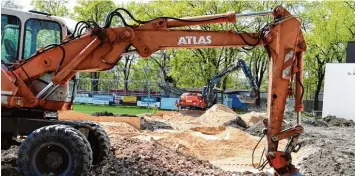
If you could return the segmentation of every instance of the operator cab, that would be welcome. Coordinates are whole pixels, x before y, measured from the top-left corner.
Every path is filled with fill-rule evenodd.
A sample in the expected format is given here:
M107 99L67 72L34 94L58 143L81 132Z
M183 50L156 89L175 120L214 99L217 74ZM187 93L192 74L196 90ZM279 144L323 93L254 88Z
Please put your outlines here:
M17 61L26 60L32 55L41 47L51 44L59 44L62 38L64 38L68 33L68 29L64 22L56 17L50 16L49 14L34 12L27 12L18 10L2 8L1 21L1 56L2 64L11 65L17 62Z
M50 14L33 11L25 11L3 8L1 8L1 68L5 70L12 70L12 66L21 61L28 60L39 48L52 44L59 44L63 38L72 33L72 30L77 23L73 20L68 19L61 17L51 16ZM67 87L60 87L47 99L57 101L70 101L72 93L75 97L75 90L72 89L73 83L71 80ZM40 91L46 86L48 82L51 82L51 74L49 73L36 80L34 84L36 89ZM67 22L70 26L68 28Z

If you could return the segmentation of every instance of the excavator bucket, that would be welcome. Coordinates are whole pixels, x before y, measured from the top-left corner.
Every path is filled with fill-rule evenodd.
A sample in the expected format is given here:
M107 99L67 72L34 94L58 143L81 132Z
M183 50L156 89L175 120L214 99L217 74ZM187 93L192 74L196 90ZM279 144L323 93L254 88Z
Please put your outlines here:
M242 95L237 95L238 100L239 99L241 103L250 104L254 104L256 101L257 97L252 97L241 94Z

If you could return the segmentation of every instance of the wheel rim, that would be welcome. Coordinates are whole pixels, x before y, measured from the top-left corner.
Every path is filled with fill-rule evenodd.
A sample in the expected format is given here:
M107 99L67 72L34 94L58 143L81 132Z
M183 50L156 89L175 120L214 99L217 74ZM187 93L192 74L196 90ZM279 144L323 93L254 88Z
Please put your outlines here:
M71 171L72 161L72 157L70 153L66 147L59 143L52 142L50 143L43 144L37 147L33 154L32 161L31 163L33 168L36 175L53 175L51 174L58 175L66 175Z

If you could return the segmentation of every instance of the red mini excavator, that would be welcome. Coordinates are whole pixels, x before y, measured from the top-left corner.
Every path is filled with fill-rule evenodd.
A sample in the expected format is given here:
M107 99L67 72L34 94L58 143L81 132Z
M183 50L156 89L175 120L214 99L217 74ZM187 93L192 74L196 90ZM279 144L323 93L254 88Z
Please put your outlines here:
M267 118L265 122L267 140L266 157L270 166L274 168L275 175L297 175L298 171L291 163L291 152L299 150L297 140L303 129L300 125L301 112L303 108L302 100L303 92L303 55L306 49L306 43L302 34L300 21L280 5L272 11L268 12L241 14L231 13L184 18L160 17L146 21L137 20L130 12L122 8L118 8L108 15L105 25L100 27L94 22L79 22L72 34L67 36L60 44L49 45L40 49L33 55L13 65L7 65L8 69L2 69L1 86L2 135L6 138L21 135L28 137L21 145L19 151L18 163L19 171L25 175L47 175L51 173L58 175L85 175L94 159L99 162L106 153L101 151L105 149L104 141L108 140L104 132L96 130L97 126L88 123L72 122L66 122L47 117L48 112L53 112L72 109L72 100L49 98L55 92L61 88L66 86L78 72L94 72L107 70L113 68L123 55L137 53L142 57L148 57L157 51L165 49L235 47L259 46L264 47L269 56L269 76ZM173 28L222 23L235 23L236 19L251 15L272 15L274 20L255 33L242 33L234 31L214 31L179 29ZM293 95L295 93L295 107L298 123L294 127L281 131L282 124L287 96ZM117 27L111 27L111 22L114 17L120 17L125 26ZM278 145L281 139L290 139L285 151L280 151ZM128 25L121 13L126 13L137 25ZM21 24L21 35L28 35L36 29L26 32ZM45 75L51 76L48 82L39 80ZM85 30L88 30L81 35L73 35ZM26 43L25 39L19 41ZM10 51L12 45L8 45ZM291 90L295 87L295 91Z

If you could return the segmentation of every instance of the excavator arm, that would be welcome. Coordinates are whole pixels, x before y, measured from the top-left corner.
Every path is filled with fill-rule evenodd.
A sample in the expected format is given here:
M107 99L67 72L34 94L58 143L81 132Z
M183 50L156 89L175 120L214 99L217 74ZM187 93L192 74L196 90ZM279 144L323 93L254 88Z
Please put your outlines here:
M239 59L241 60L238 60L238 65L240 65L240 67L241 67L244 74L248 79L250 85L253 91L251 97L254 98L258 95L259 89L256 83L255 78L254 78L250 69L246 63L243 59Z
M39 107L50 110L71 109L71 103L49 101L45 98L58 87L64 85L78 72L94 72L112 69L129 48L133 47L141 57L150 57L155 51L173 48L205 48L228 47L264 46L269 56L269 80L267 113L268 119L266 123L267 131L267 143L266 156L269 163L279 175L297 172L291 163L290 151L294 150L298 137L302 131L302 127L298 125L290 129L281 131L286 100L295 84L295 93L297 117L300 123L300 113L303 109L302 99L303 91L302 81L303 69L303 54L306 49L306 43L302 35L300 22L280 5L271 12L266 12L250 15L274 15L274 20L258 32L254 33L239 33L235 31L214 31L179 29L170 28L222 23L234 23L237 17L245 16L232 13L179 19L163 17L144 22L133 19L140 24L135 26L127 25L123 27L110 27L110 21L115 16L120 16L117 9L109 15L106 27L95 27L79 37L66 39L62 44L44 48L25 62L20 64L12 70L2 72L2 90L8 91L6 102L2 100L2 106L9 107ZM40 77L46 73L52 73L52 81L40 91L32 90L31 81ZM289 137L291 141L286 151L278 151L278 141Z

